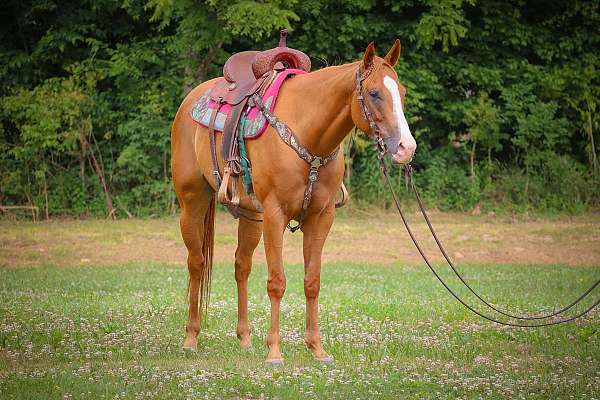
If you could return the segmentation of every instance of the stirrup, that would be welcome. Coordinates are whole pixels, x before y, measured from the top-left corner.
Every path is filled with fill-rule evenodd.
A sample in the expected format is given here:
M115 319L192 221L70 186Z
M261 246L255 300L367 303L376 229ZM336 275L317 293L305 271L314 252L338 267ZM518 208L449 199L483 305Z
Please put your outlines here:
M223 176L218 192L218 199L221 204L235 207L239 207L240 201L239 186L237 176L232 176L232 170L229 166L225 166L223 172ZM230 178L232 178L231 183L231 192L230 194L229 185Z
M229 193L228 186L232 171L230 166L224 167L224 172L222 181L218 191L218 199L220 203L224 205L233 217L235 219L239 218L240 214L240 198L238 185L238 181L235 176L233 177L231 187L232 185L232 197L229 197Z
M221 204L226 205L231 204L230 200L228 196L228 189L229 181L231 174L231 170L228 166L224 166L223 175L220 186L218 190L218 199Z

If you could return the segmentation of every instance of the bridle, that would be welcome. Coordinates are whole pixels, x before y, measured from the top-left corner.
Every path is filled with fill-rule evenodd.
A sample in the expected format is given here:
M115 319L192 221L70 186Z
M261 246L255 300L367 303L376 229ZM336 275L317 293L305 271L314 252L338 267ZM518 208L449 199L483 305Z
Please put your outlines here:
M373 72L373 64L361 74L360 66L356 74L356 87L358 102L363 116L368 124L373 136L373 142L380 165L380 171L392 195L393 200L408 233L418 251L433 274L450 294L467 309L477 315L489 321L508 326L529 328L556 325L572 321L588 313L600 304L600 299L596 300L592 305L570 317L562 317L562 313L571 309L589 295L600 283L600 278L579 297L569 304L554 312L541 315L519 315L507 312L500 309L487 301L469 285L457 270L447 254L432 225L412 178L412 168L409 161L404 167L405 176L413 191L420 210L438 247L454 274L470 292L488 308L501 315L519 321L517 322L505 322L479 311L465 301L452 290L439 274L428 259L413 233L401 208L400 203L389 178L388 170L385 160L385 155L389 149L385 139L381 135L381 131L366 104L364 97L363 81Z
M394 139L390 137L383 137L379 126L373 117L372 113L369 110L365 100L363 83L371 74L375 68L373 63L369 68L365 69L361 75L361 68L359 67L356 73L356 88L357 98L362 115L368 124L373 136L373 143L381 166L386 153L390 152L391 145ZM402 142L400 139L396 145L401 146ZM409 165L412 160L412 156L411 159L408 163Z
M410 162L404 165L405 176L413 191L420 210L442 254L453 272L472 294L486 306L490 309L505 317L515 319L520 322L506 322L479 311L465 301L453 291L436 270L428 259L413 233L401 208L400 203L392 185L385 160L385 155L389 149L386 139L382 137L381 130L369 110L365 101L363 83L374 70L373 64L362 73L360 66L356 73L356 90L358 102L363 116L368 124L373 136L373 141L379 162L380 171L392 195L393 200L405 227L412 241L428 267L434 275L449 293L468 310L489 321L508 326L529 328L555 325L568 322L587 314L600 304L600 298L587 308L570 317L554 318L578 304L594 290L600 283L600 279L596 282L577 299L559 310L543 315L529 316L512 314L502 310L487 301L472 288L459 273L448 256L431 223L412 178L412 169ZM319 169L338 157L339 146L326 156L315 156L305 147L301 143L289 126L272 114L264 105L259 96L255 94L252 98L253 105L259 109L278 134L284 143L293 149L309 166L307 185L305 189L301 212L297 219L298 223L294 226L288 224L288 228L292 233L302 228L318 176Z

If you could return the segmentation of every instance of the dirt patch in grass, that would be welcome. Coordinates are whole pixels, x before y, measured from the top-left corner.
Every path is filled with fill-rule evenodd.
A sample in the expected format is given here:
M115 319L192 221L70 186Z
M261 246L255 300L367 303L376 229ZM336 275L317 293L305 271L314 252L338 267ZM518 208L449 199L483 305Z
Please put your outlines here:
M158 219L134 219L111 222L99 220L64 220L35 223L0 221L0 266L9 267L51 265L71 266L80 265L111 265L135 262L162 262L185 264L187 253L180 236L178 218L171 217ZM458 263L523 264L558 264L574 266L600 265L600 216L593 215L547 220L517 220L508 217L474 216L460 214L432 213L432 220L451 257ZM348 261L378 263L420 263L421 259L396 214L363 215L347 212L336 219L324 251L323 262ZM215 259L219 261L233 260L237 239L237 223L228 214L218 213L216 222ZM284 259L289 263L302 263L302 233L285 233ZM442 261L422 219L414 213L410 218L417 236L432 259ZM256 263L266 263L262 242L257 249L254 259Z

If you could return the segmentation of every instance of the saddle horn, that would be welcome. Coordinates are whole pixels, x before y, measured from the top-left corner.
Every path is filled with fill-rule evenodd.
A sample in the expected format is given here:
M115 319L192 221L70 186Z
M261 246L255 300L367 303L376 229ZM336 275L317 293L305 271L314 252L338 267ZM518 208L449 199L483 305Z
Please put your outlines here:
M278 47L287 47L287 37L288 33L287 29L282 29L280 32L280 38L279 42Z

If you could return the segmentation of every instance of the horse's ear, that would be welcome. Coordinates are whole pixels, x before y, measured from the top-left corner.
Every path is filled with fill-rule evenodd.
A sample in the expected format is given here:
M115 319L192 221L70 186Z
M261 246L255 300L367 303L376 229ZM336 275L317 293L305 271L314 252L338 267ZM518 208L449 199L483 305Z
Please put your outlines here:
M398 39L397 38L393 45L388 52L384 59L389 65L394 66L397 62L400 56L401 47L400 40Z
M366 69L370 68L373 63L373 62L375 55L375 47L373 42L370 42L364 54L363 59L363 65L364 69Z

